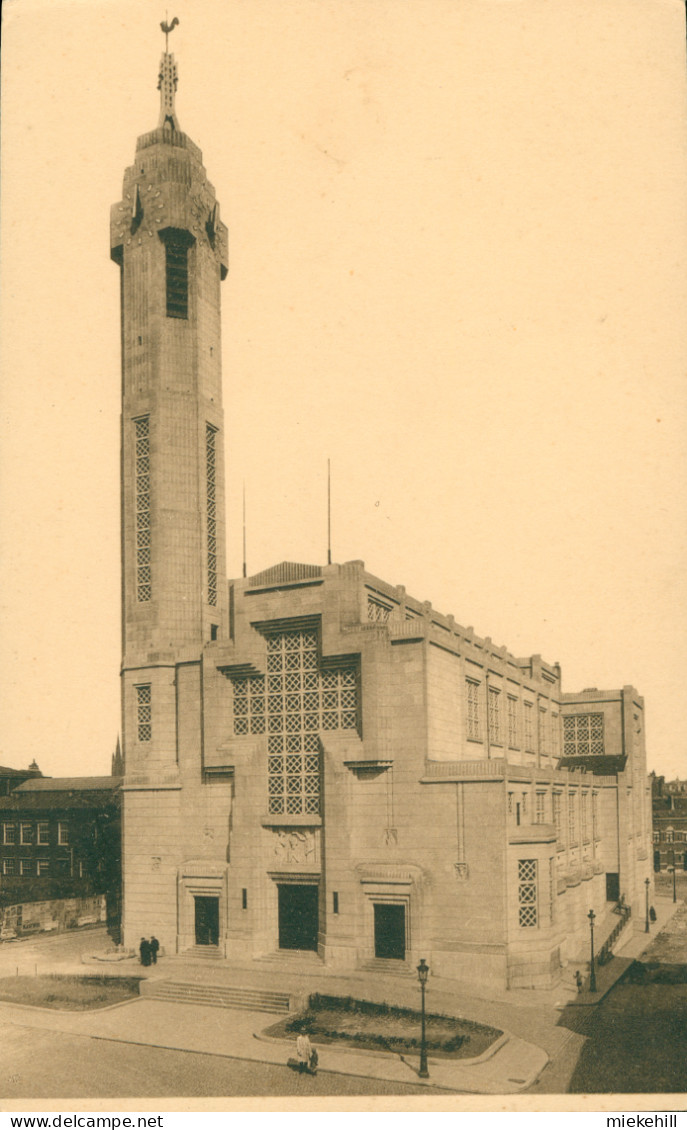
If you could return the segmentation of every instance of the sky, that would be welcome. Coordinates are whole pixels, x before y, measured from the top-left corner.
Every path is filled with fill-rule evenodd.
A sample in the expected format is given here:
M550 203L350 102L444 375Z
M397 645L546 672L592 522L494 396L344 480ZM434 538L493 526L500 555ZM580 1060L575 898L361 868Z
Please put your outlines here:
M201 148L229 230L230 272L223 286L222 323L230 577L241 573L241 492L246 483L249 574L282 560L326 562L328 457L332 467L333 560L363 559L369 570L522 657L534 653L562 665L564 691L634 685L646 699L648 766L668 776L687 775L683 725L687 626L685 488L687 477L687 156L684 6L677 0L299 0L181 0L167 12L181 21L169 39L179 70L177 110L181 127ZM44 773L55 776L107 773L119 726L119 277L109 258L109 215L139 135L157 126L161 8L147 0L7 0L3 6L2 389L0 393L0 764L21 768L35 758Z

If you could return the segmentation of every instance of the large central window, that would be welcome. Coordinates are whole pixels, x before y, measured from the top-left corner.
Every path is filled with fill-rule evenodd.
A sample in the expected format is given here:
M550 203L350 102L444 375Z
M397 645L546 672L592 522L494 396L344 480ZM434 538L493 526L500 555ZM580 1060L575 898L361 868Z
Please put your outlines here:
M267 675L234 678L234 731L236 735L267 734L269 812L273 814L318 814L320 810L320 763L319 730L356 729L358 724L357 670L353 665L323 667L319 664L317 633L313 631L288 631L268 636L267 642Z

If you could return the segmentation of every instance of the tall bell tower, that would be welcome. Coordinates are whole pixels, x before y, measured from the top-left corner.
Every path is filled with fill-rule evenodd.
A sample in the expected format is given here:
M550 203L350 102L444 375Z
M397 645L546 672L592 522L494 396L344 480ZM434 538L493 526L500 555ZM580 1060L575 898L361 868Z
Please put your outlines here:
M125 171L122 198L111 210L111 256L121 271L122 414L121 423L122 680L123 736L127 775L144 787L178 776L179 724L178 667L198 664L204 643L225 635L228 615L226 573L220 318L220 282L227 274L227 229L221 221L215 192L207 178L200 151L179 128L175 105L178 68L166 42L159 73L160 111L157 128L138 138L134 164ZM167 38L176 22L161 25Z

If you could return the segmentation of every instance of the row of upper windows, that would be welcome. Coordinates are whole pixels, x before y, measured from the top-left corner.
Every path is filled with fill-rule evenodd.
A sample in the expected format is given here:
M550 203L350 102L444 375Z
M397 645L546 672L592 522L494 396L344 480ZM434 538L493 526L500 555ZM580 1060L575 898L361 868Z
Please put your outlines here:
M558 842L564 843L564 835L567 830L567 841L569 845L577 844L581 837L584 842L598 838L598 797L597 793L556 790L541 789L534 792L533 797L530 790L508 791L508 815L518 825L530 823L539 824L553 823L556 828ZM564 809L567 809L567 821L564 826Z
M500 687L487 686L486 734L489 744L507 746L512 749L559 757L562 737L564 756L601 755L604 751L604 719L602 713L588 713L565 716L562 720L552 704L535 706L534 700L520 699L515 695L503 693ZM466 678L466 726L468 739L482 742L485 738L485 718L484 683L471 678ZM505 698L505 719L503 703Z
M687 842L687 830L676 830L670 829L656 830L653 833L653 842L658 843L664 840L666 843L681 842Z
M44 876L54 872L63 876L66 872L71 872L76 877L83 878L86 874L86 868L82 861L75 862L72 868L69 860L57 860L17 858L3 858L2 863L2 875L10 877Z
M52 843L50 836L50 821L27 822L20 821L11 823L3 823L2 832L2 844L7 845L29 845L48 846ZM63 846L69 844L69 825L65 822L58 822L56 843Z

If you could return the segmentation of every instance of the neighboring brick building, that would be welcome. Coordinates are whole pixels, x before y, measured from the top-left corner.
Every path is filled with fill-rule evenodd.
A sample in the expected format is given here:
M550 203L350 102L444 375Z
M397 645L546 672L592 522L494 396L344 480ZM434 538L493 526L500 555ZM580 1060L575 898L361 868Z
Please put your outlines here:
M169 953L207 948L234 961L285 951L338 968L405 970L423 956L436 972L486 986L548 985L557 981L563 963L587 946L589 908L599 914L598 946L604 942L605 916L621 895L643 916L649 860L650 813L645 761L643 700L633 688L564 694L560 669L536 656L520 659L369 573L359 561L324 566L283 563L250 578L226 582L219 284L227 272L227 234L197 148L179 129L174 110L176 66L165 52L160 74L161 108L158 128L138 139L135 162L125 173L123 199L112 209L111 254L121 270L123 402L122 421L123 562L124 944L154 931Z
M664 871L672 864L679 870L687 871L687 781L677 780L666 782L664 776L658 777L653 772L650 776L652 783L653 855L654 872Z
M80 916L78 901L104 895L106 899L108 920L112 925L119 917L121 892L121 777L53 778L33 776L15 787L10 795L0 798L0 906L54 903L70 899L75 909L63 922L58 909L51 907L48 917L63 924L75 924Z

